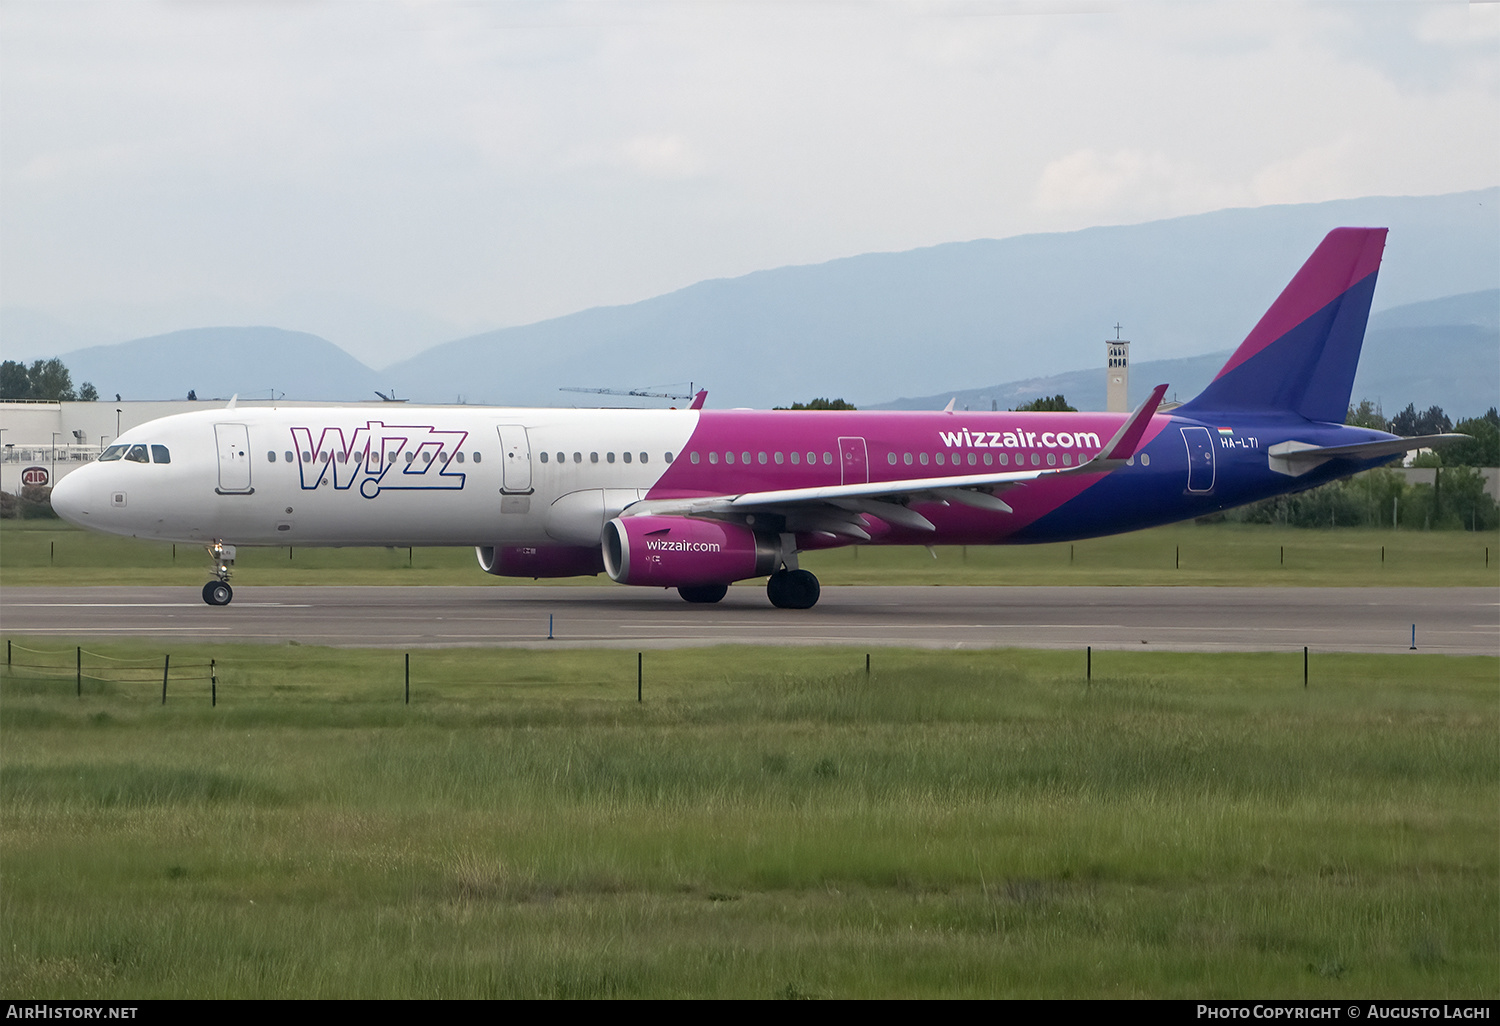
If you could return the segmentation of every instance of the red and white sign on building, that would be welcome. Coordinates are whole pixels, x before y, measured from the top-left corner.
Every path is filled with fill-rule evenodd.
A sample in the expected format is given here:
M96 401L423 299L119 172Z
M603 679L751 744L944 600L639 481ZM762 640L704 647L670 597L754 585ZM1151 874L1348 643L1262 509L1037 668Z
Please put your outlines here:
M21 481L23 485L46 487L50 481L49 471L46 467L38 466L30 466L21 471Z

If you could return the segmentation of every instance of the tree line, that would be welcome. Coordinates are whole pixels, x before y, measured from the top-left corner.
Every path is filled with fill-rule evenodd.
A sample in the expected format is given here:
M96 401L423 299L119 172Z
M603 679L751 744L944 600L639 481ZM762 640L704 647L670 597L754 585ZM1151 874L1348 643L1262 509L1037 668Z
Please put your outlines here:
M1419 413L1413 403L1388 421L1378 405L1367 399L1348 408L1346 424L1371 428L1402 436L1411 437L1452 432L1468 435L1469 439L1417 456L1411 465L1421 467L1500 467L1500 410L1493 406L1482 416L1463 419L1454 424L1439 405Z
M83 401L98 401L99 395L93 383L83 382L75 392L71 373L59 358L46 360L36 360L28 367L25 363L9 360L0 363L0 399L11 400Z

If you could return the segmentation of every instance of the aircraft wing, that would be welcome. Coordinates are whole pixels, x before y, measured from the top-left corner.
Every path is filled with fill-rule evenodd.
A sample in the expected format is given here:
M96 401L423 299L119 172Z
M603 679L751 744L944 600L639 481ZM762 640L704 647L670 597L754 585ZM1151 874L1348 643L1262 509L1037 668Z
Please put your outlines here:
M827 486L676 499L639 501L626 509L621 516L673 515L752 520L757 513L785 516L787 531L824 531L869 541L869 534L862 527L858 515L867 513L894 525L921 530L936 530L932 523L908 505L917 501L954 503L997 512L1013 512L997 493L1048 477L1111 472L1133 458L1168 386L1163 383L1140 405L1095 456L1077 466Z

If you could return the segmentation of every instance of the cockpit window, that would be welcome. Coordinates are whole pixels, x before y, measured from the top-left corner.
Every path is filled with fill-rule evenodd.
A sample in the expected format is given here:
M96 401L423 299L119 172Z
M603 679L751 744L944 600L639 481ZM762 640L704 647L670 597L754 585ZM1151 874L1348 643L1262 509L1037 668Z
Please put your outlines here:
M130 447L124 458L128 461L140 463L148 463L149 459L146 444L135 444Z
M124 445L112 445L105 449L99 458L99 462L114 461L121 459L128 447Z
M152 462L159 464L169 464L171 459L168 447L158 444L151 444Z

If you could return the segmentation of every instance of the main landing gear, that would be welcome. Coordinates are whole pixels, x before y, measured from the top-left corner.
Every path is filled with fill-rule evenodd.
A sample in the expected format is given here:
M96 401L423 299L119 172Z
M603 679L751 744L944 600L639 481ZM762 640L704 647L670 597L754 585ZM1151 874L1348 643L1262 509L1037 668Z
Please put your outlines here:
M815 575L808 571L799 569L781 569L772 574L767 581L767 594L771 603L778 608L795 609L808 609L816 604L820 595L820 585Z
M767 581L767 594L771 603L778 608L793 609L808 609L816 604L820 596L820 585L815 575L805 570L783 568L772 574ZM701 604L717 603L724 598L728 590L727 583L695 586L679 586L677 589L682 599L690 603Z
M229 604L233 597L233 591L228 582L235 556L235 547L219 541L207 547L213 561L213 572L215 579L205 584L202 593L204 602L211 606L224 606Z

